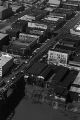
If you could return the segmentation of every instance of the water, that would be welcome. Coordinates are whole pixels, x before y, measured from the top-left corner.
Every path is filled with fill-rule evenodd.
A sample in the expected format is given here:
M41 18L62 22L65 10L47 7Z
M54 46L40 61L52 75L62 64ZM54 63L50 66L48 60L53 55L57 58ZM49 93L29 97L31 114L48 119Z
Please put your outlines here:
M80 115L75 115L77 114L61 111L57 110L53 110L52 108L45 104L46 105L42 104L33 104L29 101L27 101L23 99L16 109L15 112L16 110L15 114L16 113L14 117L15 118L11 120L80 120Z

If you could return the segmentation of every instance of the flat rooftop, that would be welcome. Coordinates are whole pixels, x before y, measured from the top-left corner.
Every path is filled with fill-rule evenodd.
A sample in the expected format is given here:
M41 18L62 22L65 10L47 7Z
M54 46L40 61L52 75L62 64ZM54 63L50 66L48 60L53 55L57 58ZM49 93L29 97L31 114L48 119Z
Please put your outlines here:
M12 9L14 12L20 8L22 6L16 5L12 5L12 7L11 5Z
M0 68L1 68L8 62L12 59L12 56L11 56L7 54L1 54L0 57Z
M6 34L0 33L0 40L1 40L9 34Z

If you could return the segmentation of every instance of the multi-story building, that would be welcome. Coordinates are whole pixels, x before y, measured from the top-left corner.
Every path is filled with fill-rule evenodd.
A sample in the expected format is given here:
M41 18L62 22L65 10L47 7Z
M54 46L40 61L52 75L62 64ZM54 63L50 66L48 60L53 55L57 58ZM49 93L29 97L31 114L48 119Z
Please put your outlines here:
M0 58L0 77L4 77L3 76L9 69L12 65L13 64L13 60L12 56L9 56L11 55L1 53Z

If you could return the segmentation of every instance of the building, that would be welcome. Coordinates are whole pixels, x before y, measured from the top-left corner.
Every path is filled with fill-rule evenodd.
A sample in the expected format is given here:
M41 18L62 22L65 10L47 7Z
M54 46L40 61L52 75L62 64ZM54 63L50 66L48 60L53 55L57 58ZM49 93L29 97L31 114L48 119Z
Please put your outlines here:
M0 77L2 77L9 69L12 65L13 64L13 60L12 56L9 56L11 55L1 53L0 58Z
M73 35L80 36L80 20L74 27L70 29L70 33Z
M63 52L65 51L61 51L49 50L48 55L48 59L49 63L58 64L64 64L62 65L67 64L68 60L69 54L67 51Z
M35 17L33 16L27 15L22 16L21 18L17 18L21 20L30 21L35 20Z
M9 37L9 35L7 34L0 33L0 50L2 50L3 45L8 45L10 40Z
M8 8L1 6L0 7L0 19L5 19L13 15L12 8L8 7L10 8Z
M11 42L12 48L13 53L16 53L23 56L24 55L29 55L32 51L33 48L34 50L35 44L36 46L39 40L39 36L27 34L21 33L19 35L19 39Z
M60 1L58 0L49 0L49 3L52 4L60 4Z
M13 23L11 27L13 28L10 30L17 32L15 31L20 32L25 32L27 27L27 23L28 25L27 21L23 20L18 20L14 23Z
M12 11L15 13L19 12L24 10L24 6L16 5L12 5L11 8L12 6Z

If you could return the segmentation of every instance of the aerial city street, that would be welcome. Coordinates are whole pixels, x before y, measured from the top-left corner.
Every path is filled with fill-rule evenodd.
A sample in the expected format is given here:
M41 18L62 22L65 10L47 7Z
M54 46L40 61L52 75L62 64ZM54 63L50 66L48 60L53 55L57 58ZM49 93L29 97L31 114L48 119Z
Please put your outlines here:
M0 0L0 120L57 120L80 120L80 0Z

